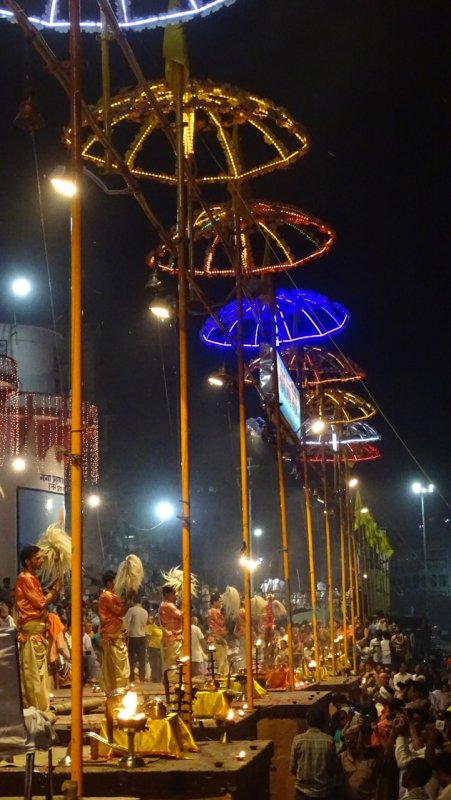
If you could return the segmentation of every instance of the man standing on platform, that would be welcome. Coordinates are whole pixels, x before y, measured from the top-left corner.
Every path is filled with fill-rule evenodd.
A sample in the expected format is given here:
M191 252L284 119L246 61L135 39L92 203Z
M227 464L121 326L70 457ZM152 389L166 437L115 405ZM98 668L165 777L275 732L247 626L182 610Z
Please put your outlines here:
M163 595L163 599L159 610L160 624L163 631L162 645L163 653L163 673L175 665L177 661L182 655L183 613L175 604L176 594L172 586L167 585L162 588Z
M323 731L324 721L324 715L320 710L312 709L306 714L307 726L307 731L294 737L292 745L290 764L290 772L296 777L296 800L331 800L335 797L334 790L334 782L336 763L335 746L332 737Z
M128 653L132 682L134 679L134 671L136 662L138 662L139 672L139 678L142 683L145 679L146 649L146 627L149 615L146 609L143 608L140 597L136 596L131 607L127 611L124 618L124 623L128 637Z
M102 577L104 588L98 603L98 611L100 623L100 632L102 647L101 672L101 682L102 688L108 695L114 690L128 687L130 669L126 641L126 634L123 619L127 609L126 603L115 593L114 588L116 573L108 570Z
M42 563L42 556L38 547L32 545L23 548L20 553L20 561L24 569L17 578L14 591L15 603L15 614L18 630L20 672L23 706L26 708L32 706L42 711L47 711L49 707L48 674L48 666L47 662L48 648L47 629L48 605L55 600L61 589L61 581L58 579L54 581L49 591L45 594L36 575Z
M228 673L227 643L225 638L227 634L226 621L225 617L221 610L221 598L219 594L212 594L210 601L210 608L208 612L208 626L210 633L209 639L215 647L215 655L216 669L219 674L224 675Z

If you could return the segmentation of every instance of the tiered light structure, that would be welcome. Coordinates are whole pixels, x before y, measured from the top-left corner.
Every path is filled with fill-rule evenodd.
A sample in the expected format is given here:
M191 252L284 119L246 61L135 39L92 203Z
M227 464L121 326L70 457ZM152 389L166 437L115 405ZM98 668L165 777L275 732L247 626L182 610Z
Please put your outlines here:
M243 276L279 272L303 265L329 251L335 239L335 234L327 224L294 207L280 203L249 200L241 203L240 225L241 247L241 263ZM236 223L232 203L225 203L209 208L210 217L202 210L193 220L194 258L194 274L199 277L233 277L235 272L224 249L224 241L217 233L218 227L227 242L233 240ZM164 245L148 256L149 267L158 267L164 271L176 272L176 265L172 255ZM269 249L269 257L264 251Z
M283 109L266 100L237 88L206 81L191 80L186 88L183 101L185 128L184 135L185 157L193 156L202 151L205 157L210 152L214 154L206 171L197 165L195 180L200 184L229 183L259 176L278 168L286 168L307 152L308 138L304 128ZM121 143L126 139L130 142L124 158L129 170L138 177L176 185L177 178L174 154L168 141L162 137L160 119L151 106L147 97L140 88L120 93L110 101L111 140L122 153ZM175 112L174 95L165 82L149 82L149 87L157 102L161 113L169 124L173 124ZM83 158L102 169L106 166L104 148L96 135L90 134L81 150ZM97 122L103 124L104 112L103 102L99 102L92 110ZM240 152L232 134L234 126L240 126ZM70 145L72 134L70 128L66 134L65 143ZM249 139L253 145L245 147ZM255 144L255 133L259 138Z
M161 10L165 4L152 2L144 4L149 8L145 14L130 0L118 0L114 5L120 27L125 31L140 31L188 21L197 17L208 15L224 6L233 4L236 0L179 0L178 8L168 8L166 3L167 10ZM47 2L41 1L42 12L35 9L28 12L28 18L37 28L64 33L68 32L70 25L65 4L58 0L51 0ZM98 7L96 3L88 3L82 0L81 5L82 12L81 29L85 32L99 34L102 28ZM0 7L0 19L14 21L14 16L8 8ZM23 6L26 11L31 4L24 1Z

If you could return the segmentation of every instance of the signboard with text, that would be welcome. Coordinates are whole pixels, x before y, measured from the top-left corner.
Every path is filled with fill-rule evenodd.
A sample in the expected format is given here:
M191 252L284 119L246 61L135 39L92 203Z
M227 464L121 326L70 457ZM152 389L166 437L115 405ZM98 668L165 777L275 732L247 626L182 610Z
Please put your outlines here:
M277 354L277 365L278 387L280 410L284 419L299 440L301 438L301 406L300 395L298 390L283 362L278 352ZM274 382L274 365L273 350L271 346L266 344L261 346L260 351L260 383L264 396L270 401L274 400L275 389Z

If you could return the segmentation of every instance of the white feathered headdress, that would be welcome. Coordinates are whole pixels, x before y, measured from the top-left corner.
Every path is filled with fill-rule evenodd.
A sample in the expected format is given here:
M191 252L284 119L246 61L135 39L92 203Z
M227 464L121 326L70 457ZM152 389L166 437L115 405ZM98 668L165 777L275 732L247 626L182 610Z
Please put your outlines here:
M259 595L254 595L251 600L251 606L252 616L257 617L262 616L266 610L267 602L264 598Z
M273 615L276 620L282 619L287 616L287 611L285 605L280 601L276 599L272 599L272 605Z
M40 578L43 584L51 584L57 579L61 580L71 571L71 564L72 544L71 539L65 531L60 528L55 524L51 524L46 531L42 533L37 543L43 559L40 571Z
M182 595L183 585L183 571L180 566L166 571L161 570L161 574L164 582L163 586L170 586L177 595ZM198 589L199 585L197 577L191 573L190 577L191 585L191 597L198 597Z
M237 619L240 611L240 596L238 590L232 586L227 586L222 596L222 602L224 609L225 615L227 619L233 621Z
M119 565L116 576L114 586L114 590L117 594L125 596L137 591L140 587L143 581L144 573L143 565L140 558L134 554L130 554Z

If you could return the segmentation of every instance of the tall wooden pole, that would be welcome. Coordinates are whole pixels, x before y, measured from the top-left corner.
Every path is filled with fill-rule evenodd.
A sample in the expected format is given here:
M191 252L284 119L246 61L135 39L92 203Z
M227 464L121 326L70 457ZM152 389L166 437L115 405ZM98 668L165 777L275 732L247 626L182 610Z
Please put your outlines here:
M70 26L69 44L70 50L70 118L72 133L70 156L71 177L77 189L71 201L71 373L71 434L70 449L72 456L70 474L70 512L72 547L71 592L72 654L72 674L71 697L72 710L71 735L71 779L77 783L77 797L83 796L83 763L82 758L83 738L83 709L82 704L83 682L82 657L82 571L83 549L82 506L82 309L81 204L80 186L82 170L81 147L81 71L80 0L69 0Z
M184 174L183 105L184 66L180 63L172 62L176 116L177 193L177 226L178 238L177 249L178 283L178 335L179 357L179 406L180 428L180 477L182 510L181 519L183 586L183 655L188 659L184 666L183 680L185 693L184 704L187 721L191 722L192 700L191 628L191 528L189 435L188 380L187 329L187 307L188 293L186 231L187 219Z
M345 461L344 478L345 517L346 527L346 531L348 546L348 563L349 581L350 603L351 625L352 653L353 672L357 674L356 634L355 636L355 586L354 579L353 558L352 537L350 513L349 490L347 477L347 466Z

